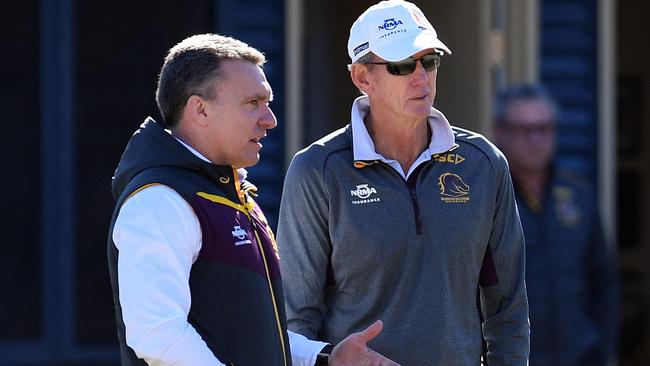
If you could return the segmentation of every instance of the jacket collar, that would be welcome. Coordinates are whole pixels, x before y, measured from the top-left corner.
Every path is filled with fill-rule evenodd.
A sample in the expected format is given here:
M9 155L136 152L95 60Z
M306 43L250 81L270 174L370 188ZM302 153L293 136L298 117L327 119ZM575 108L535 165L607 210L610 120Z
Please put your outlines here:
M370 111L369 99L365 95L357 98L352 105L351 116L351 123L354 163L356 167L360 167L371 164L377 161L386 161L386 158L376 152L374 144L368 132L364 122L364 118ZM449 122L441 112L432 107L428 118L428 122L432 136L428 147L424 152L429 160L432 155L441 153L451 150L455 144L455 138Z

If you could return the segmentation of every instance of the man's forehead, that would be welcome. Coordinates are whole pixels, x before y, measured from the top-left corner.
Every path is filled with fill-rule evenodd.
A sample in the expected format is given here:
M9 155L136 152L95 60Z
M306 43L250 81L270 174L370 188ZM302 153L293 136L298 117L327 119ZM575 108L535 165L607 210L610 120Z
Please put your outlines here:
M229 60L222 65L222 72L221 77L217 83L229 88L236 87L244 87L251 89L250 94L272 94L272 90L263 70L260 66L248 61L238 60Z
M509 104L509 105L506 111L506 119L512 123L529 124L538 124L554 122L556 118L553 107L543 99L520 99Z
M430 48L418 52L414 54L413 54L408 57L403 60L405 60L409 58L414 59L418 59L423 56L435 52L441 52L434 48ZM386 61L380 57L381 56L375 55L373 53L373 61Z

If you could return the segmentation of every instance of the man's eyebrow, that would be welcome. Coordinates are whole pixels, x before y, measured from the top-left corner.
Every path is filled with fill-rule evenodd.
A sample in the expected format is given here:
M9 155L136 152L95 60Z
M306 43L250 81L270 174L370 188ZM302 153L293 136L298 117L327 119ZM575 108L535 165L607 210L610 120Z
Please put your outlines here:
M273 99L273 95L272 91L268 94L253 94L245 95L243 99L246 100L267 100L272 101Z

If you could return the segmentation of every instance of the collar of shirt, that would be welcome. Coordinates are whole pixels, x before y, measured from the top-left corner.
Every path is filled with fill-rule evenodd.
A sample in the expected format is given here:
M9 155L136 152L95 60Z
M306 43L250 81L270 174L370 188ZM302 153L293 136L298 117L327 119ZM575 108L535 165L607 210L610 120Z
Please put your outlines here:
M204 161L212 164L212 162L206 157L198 151L189 145L172 134L167 130L168 133L176 140L197 157ZM238 178L240 182L241 182L245 180L247 176L247 170L243 168L239 168L238 170L237 168Z
M396 160L388 159L376 152L374 144L368 132L364 122L364 118L369 112L370 107L368 97L364 95L357 98L352 105L351 118L351 122L353 141L353 150L355 162L381 161L391 166L405 179L422 163L431 159L432 155L442 153L450 150L455 145L455 139L449 123L445 116L439 111L432 107L428 118L428 123L432 134L430 143L427 149L425 149L414 163L405 175L400 165Z

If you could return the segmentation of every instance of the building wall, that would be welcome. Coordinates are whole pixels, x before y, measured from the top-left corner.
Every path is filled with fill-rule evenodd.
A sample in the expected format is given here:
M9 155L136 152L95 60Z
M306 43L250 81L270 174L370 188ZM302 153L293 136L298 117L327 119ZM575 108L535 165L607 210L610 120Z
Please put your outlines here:
M617 45L616 60L618 65L617 74L617 173L618 181L617 204L619 230L618 238L622 285L622 322L620 348L621 354L621 365L647 365L650 355L650 268L647 264L650 259L650 203L650 143L650 70L647 66L650 62L650 55L645 46L645 40L650 39L650 23L646 20L650 12L650 3L642 0L618 1L615 8L617 21L617 34L615 38Z
M347 43L350 27L354 21L369 5L368 1L354 0L344 2L306 1L302 2L304 16L299 21L304 32L300 46L304 48L303 74L294 76L302 79L303 118L289 123L301 123L303 134L299 147L303 147L328 133L349 123L351 103L359 94L350 79L346 66L350 61L347 52ZM450 2L415 1L435 27L440 37L453 51L453 55L445 56L438 74L438 88L435 106L442 110L454 125L485 132L489 115L489 66L486 61L489 13L484 2L465 0Z
M349 78L346 46L350 24L370 3L359 0L340 2L303 1L302 39L303 67L301 73L304 115L296 122L284 120L284 62L283 1L197 0L186 3L147 0L127 3L94 3L70 0L25 0L0 3L0 38L5 50L0 62L0 96L5 107L0 158L5 171L1 185L7 193L0 214L3 219L3 254L0 258L0 281L6 290L0 322L0 365L113 365L117 359L113 312L105 255L106 232L113 204L110 192L110 178L128 138L147 114L159 118L154 99L155 80L167 48L190 34L217 31L238 37L264 50L271 62L265 67L277 100L272 105L281 125L269 134L260 165L250 170L252 179L260 188L260 200L274 226L283 178L284 123L303 123L302 146L347 123L352 100L358 95ZM650 271L645 263L650 257L650 196L646 187L650 187L650 102L649 52L644 52L641 40L650 38L648 1L617 2L618 32L618 199L619 241L623 286L621 365L643 365L650 355ZM598 172L596 65L597 28L595 2L540 0L543 33L541 40L541 77L559 96L570 116L561 128L561 154L577 170L595 178ZM488 36L497 0L440 2L415 0L433 23L443 41L455 52L445 57L439 73L437 105L454 124L487 133L491 80Z
M265 69L277 99L281 102L283 91L283 1L194 0L189 2L143 0L134 2L92 2L68 0L29 0L0 2L0 39L5 50L0 61L0 96L4 108L0 162L6 170L0 185L7 194L0 208L3 224L2 255L0 259L0 279L4 292L0 317L0 365L116 365L119 359L111 294L106 259L107 232L114 204L111 194L111 177L128 139L148 114L159 120L155 99L156 81L166 50L187 36L198 33L221 32L241 38L264 51L270 60ZM274 221L281 189L283 132L281 126L265 140L263 163L250 170L250 175L259 186L261 206L270 208L269 219ZM282 102L273 106L280 122L283 117Z

